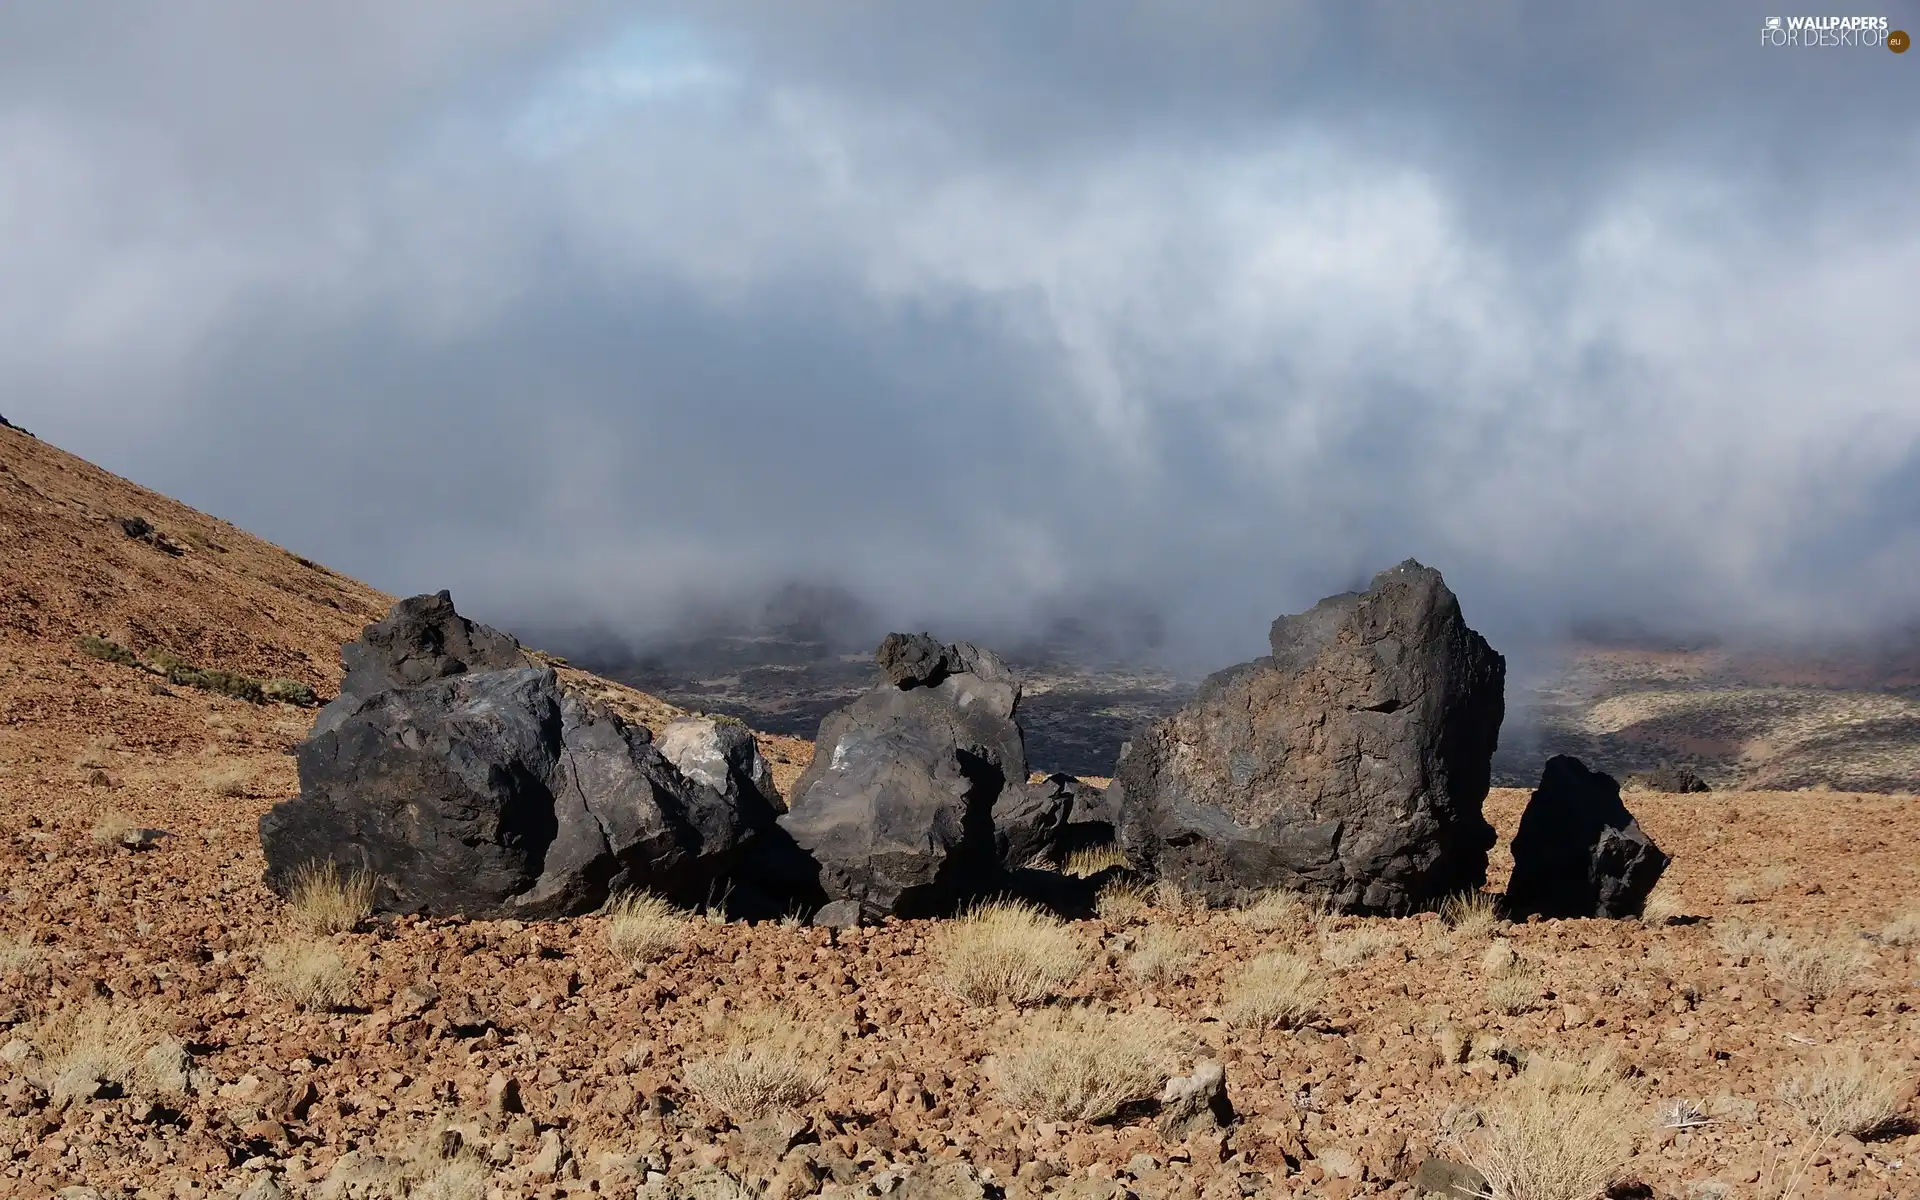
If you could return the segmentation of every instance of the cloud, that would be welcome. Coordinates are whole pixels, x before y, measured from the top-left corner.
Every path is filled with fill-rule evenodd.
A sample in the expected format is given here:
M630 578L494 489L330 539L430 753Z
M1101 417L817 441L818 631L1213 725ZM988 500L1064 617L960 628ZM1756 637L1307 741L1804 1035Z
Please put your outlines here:
M70 5L0 17L0 376L12 418L102 463L398 592L446 585L475 610L508 623L644 629L681 613L690 597L757 594L794 578L847 586L889 620L1006 630L1091 597L1162 614L1170 642L1213 660L1256 651L1269 620L1411 554L1441 566L1495 640L1548 636L1583 615L1804 633L1910 619L1920 601L1920 221L1906 201L1920 180L1920 136L1898 119L1912 65L1881 50L1765 51L1745 6L1459 6L1226 4L1203 16L1107 5L818 5L346 7L295 16L214 4L156 7L123 24Z

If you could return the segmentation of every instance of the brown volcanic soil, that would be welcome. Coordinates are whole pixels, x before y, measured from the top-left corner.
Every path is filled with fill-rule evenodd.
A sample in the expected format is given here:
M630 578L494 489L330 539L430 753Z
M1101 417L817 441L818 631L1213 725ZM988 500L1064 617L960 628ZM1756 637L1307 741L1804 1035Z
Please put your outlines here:
M1517 1016L1494 1011L1480 960L1488 942L1422 918L1334 921L1326 932L1383 931L1387 948L1352 966L1320 963L1331 985L1319 1019L1305 1032L1237 1031L1216 1018L1225 982L1256 952L1288 946L1319 954L1311 928L1262 933L1225 913L1157 911L1133 923L1077 922L1072 930L1098 956L1054 1004L1167 1008L1187 1035L1186 1054L1222 1057L1241 1122L1225 1136L1164 1145L1148 1117L1094 1126L1034 1120L1000 1102L994 1060L1034 1012L963 1005L943 991L926 921L855 932L688 921L683 948L638 971L607 952L602 917L553 922L376 921L332 940L355 966L354 1000L341 1011L299 1011L264 988L263 949L288 934L282 907L261 885L255 819L296 785L286 750L304 733L311 713L178 689L156 696L151 675L78 655L72 639L96 629L175 649L207 665L337 685L334 649L387 599L11 432L0 429L8 567L0 703L0 932L35 949L0 975L0 1196L42 1196L84 1185L104 1196L365 1195L337 1184L367 1151L409 1153L454 1126L487 1165L486 1196L631 1195L648 1167L678 1178L717 1165L777 1196L883 1194L893 1170L965 1158L1015 1196L1140 1197L1410 1194L1393 1176L1441 1144L1447 1115L1511 1089L1509 1056L1614 1050L1634 1070L1647 1124L1624 1174L1662 1196L1777 1195L1796 1162L1811 1160L1796 1196L1920 1196L1920 1135L1827 1143L1811 1154L1779 1092L1830 1046L1855 1046L1920 1076L1916 950L1863 937L1920 902L1920 814L1906 797L1825 793L1629 797L1649 832L1677 858L1661 892L1696 923L1546 922L1503 929L1540 986ZM777 1158L689 1093L682 1064L718 1047L714 1018L757 1001L823 1022L840 1035L803 1145ZM50 1103L29 1047L35 1020L100 998L141 1015L151 1036L173 1035L192 1053L189 1093ZM1720 948L1734 920L1858 949L1861 965L1829 999L1797 1000L1760 963ZM1144 987L1125 970L1126 944L1150 922L1186 931L1198 952L1187 977ZM228 548L166 556L106 520L132 512L182 543L195 530ZM147 852L100 846L91 834L112 812L174 834ZM1653 1113L1687 1097L1714 1116L1691 1133L1656 1129ZM1502 790L1489 801L1489 817L1509 838L1526 794ZM495 1080L515 1082L524 1112L488 1112ZM1462 1064L1440 1053L1454 1038L1481 1049ZM620 692L637 713L659 702ZM214 788L236 766L246 785ZM576 687L615 687L569 671Z

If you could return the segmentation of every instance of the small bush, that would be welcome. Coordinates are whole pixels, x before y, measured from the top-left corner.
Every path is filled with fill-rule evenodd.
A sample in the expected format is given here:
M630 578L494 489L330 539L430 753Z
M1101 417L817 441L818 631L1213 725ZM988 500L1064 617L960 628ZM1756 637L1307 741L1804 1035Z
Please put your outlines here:
M0 935L0 975L28 971L42 960L43 950L27 935Z
M687 926L682 914L663 898L640 891L615 897L607 906L607 943L612 952L628 962L637 964L654 961L680 946L686 937Z
M815 1099L827 1084L829 1039L821 1030L769 1009L751 1009L736 1015L725 1024L726 1048L718 1054L688 1062L684 1067L684 1080L691 1092L740 1123L779 1109L796 1108Z
M1398 944L1398 937L1389 929L1377 927L1362 927L1351 931L1325 933L1321 939L1321 956L1329 965L1339 968L1354 966Z
M1232 920L1262 932L1269 932L1304 925L1316 919L1321 913L1301 893L1286 889L1272 889L1260 894L1250 903L1233 911Z
M240 798L250 795L252 772L244 763L228 763L210 768L202 773L202 782L216 795L229 798Z
M91 832L91 839L101 846L111 846L120 844L128 837L138 833L141 827L124 813L115 810L104 813Z
M1515 971L1488 982L1486 996L1489 1007L1496 1012L1510 1016L1517 1015L1534 1007L1541 999L1542 987L1541 982L1533 976Z
M1063 874L1077 878L1088 878L1107 870L1118 868L1124 869L1130 865L1128 858L1116 843L1110 842L1098 845L1083 847L1070 852L1062 869Z
M1185 932L1154 926L1143 931L1126 961L1127 971L1142 982L1171 983L1185 974L1197 956L1193 937Z
M191 672L195 669L186 659L164 648L156 648L149 651L148 658L151 669L170 678L177 673Z
M373 878L358 871L343 874L336 863L325 861L310 864L295 870L287 896L287 916L291 923L309 933L322 936L351 931L371 913L375 884Z
M94 1098L102 1084L125 1085L133 1078L146 1048L153 1041L146 1014L138 1010L116 1008L104 1001L96 1000L51 1014L35 1026L32 1039L46 1063L47 1089L56 1103Z
M977 907L943 927L935 944L942 980L949 991L971 1004L1033 1004L1071 983L1083 970L1090 956L1078 937L1064 923L1033 905L1001 900Z
M1883 1064L1869 1063L1856 1048L1843 1055L1830 1055L1812 1076L1791 1079L1782 1086L1781 1097L1810 1131L1823 1138L1847 1135L1864 1139L1886 1131L1895 1124L1901 1102L1906 1098L1907 1082L1897 1071Z
M1647 898L1642 908L1641 919L1644 924L1655 928L1666 926L1682 915L1681 907L1668 890L1657 886Z
M1255 958L1228 991L1223 1013L1230 1024L1250 1029L1293 1028L1305 1023L1314 1013L1324 994L1324 985L1309 962L1290 953L1277 950Z
M1799 943L1782 935L1768 939L1761 953L1770 975L1796 994L1810 1000L1818 1001L1853 983L1861 971L1864 958L1856 947L1839 942Z
M317 694L311 686L295 680L285 679L273 679L262 685L261 690L265 699L300 707L316 707L319 702Z
M1536 1057L1506 1091L1482 1109L1483 1126L1460 1139L1463 1157L1487 1179L1487 1195L1493 1200L1590 1200L1613 1182L1630 1155L1638 1126L1636 1096L1621 1080L1610 1059L1599 1058L1574 1066Z
M271 993L307 1009L324 1010L340 1007L353 999L355 981L354 974L339 951L326 942L304 940L271 945L261 953L262 981Z
M265 698L262 684L256 679L216 669L202 669L185 673L173 682L194 687L251 703L263 703Z
M1095 904L1097 916L1108 924L1126 924L1147 918L1152 909L1151 896L1147 888L1140 883L1124 880L1115 880L1102 887L1097 895Z
M1888 945L1899 947L1907 947L1920 945L1920 909L1913 909L1889 921L1883 928L1880 935L1882 942Z
M1442 902L1439 912L1444 923L1464 936L1475 937L1490 935L1500 922L1497 898L1488 892L1472 891L1450 896Z
M93 635L85 635L78 639L78 647L83 653L100 660L126 666L140 666L140 660L132 651L110 640Z
M1008 1105L1042 1120L1098 1121L1113 1116L1124 1104L1153 1097L1178 1065L1181 1034L1170 1013L1160 1008L1111 1015L1080 1008L1034 1015L1017 1043L999 1059L999 1084Z
M1724 921L1715 921L1715 942L1723 952L1736 959L1748 959L1761 954L1774 936L1764 929L1749 925L1739 920L1730 918Z

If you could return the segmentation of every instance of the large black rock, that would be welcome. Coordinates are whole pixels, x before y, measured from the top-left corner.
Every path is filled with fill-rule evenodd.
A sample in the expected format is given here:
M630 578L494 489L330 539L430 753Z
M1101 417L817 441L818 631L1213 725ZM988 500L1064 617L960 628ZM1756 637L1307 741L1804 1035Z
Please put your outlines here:
M345 688L297 751L302 793L261 816L260 832L269 885L283 893L302 866L327 860L378 879L377 906L388 910L538 918L590 911L616 891L641 887L689 901L704 899L774 814L757 791L723 792L688 777L657 751L646 728L628 724L603 705L562 691L552 670L519 665L497 670L474 667L520 652L511 639L456 617L448 603L430 626L414 618L441 609L442 595L403 601L357 645L374 653L342 652L367 683L381 671L407 682L358 694ZM397 629L416 631L391 640L377 635Z
M474 622L455 612L448 590L436 594L415 596L396 602L383 620L366 626L358 640L342 646L341 657L346 673L339 697L320 711L314 732L335 728L360 702L384 690L412 686L473 671L502 670L532 665L517 640L508 634Z
M1123 748L1106 802L1119 812L1121 845L1135 865L1218 902L1275 886L1310 892L1348 910L1400 913L1483 883L1494 832L1481 815L1503 711L1504 661L1463 619L1457 601L1438 572L1410 560L1375 577L1369 591L1329 597L1304 614L1278 618L1270 631L1272 655L1210 676L1187 707L1141 731Z
M821 723L812 764L794 786L787 813L777 822L799 853L789 858L814 876L805 884L826 900L857 902L863 917L938 915L1000 879L1000 853L1013 857L1041 853L1056 817L1064 825L1064 812L1042 803L1027 806L1025 745L1014 717L1020 693L1017 678L995 655L968 644L942 645L927 636L888 636L876 656L885 679L855 702L828 715ZM1004 797L1021 807L1020 832L1008 845L995 845L995 810Z
M1514 866L1507 892L1507 906L1516 915L1537 913L1549 917L1637 917L1669 861L1639 826L1621 800L1619 785L1611 775L1590 770L1576 758L1558 755L1547 762L1538 789L1532 794L1512 843Z

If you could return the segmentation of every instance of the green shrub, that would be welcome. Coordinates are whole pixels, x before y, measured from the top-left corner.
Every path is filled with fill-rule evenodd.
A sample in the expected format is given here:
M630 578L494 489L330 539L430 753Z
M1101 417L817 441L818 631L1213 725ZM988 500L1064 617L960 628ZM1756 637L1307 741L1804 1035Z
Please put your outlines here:
M195 671L190 663L179 655L165 649L155 649L150 651L148 656L150 668L168 678L170 682L184 685L189 681L182 677Z
M99 660L130 666L139 666L141 660L131 651L110 640L92 635L85 635L78 640L78 648L83 652Z
M265 698L262 684L256 679L216 669L203 669L184 673L177 682L253 703L262 703Z
M318 705L318 698L314 688L295 680L285 679L274 679L262 685L262 691L266 699L302 707L311 707Z

